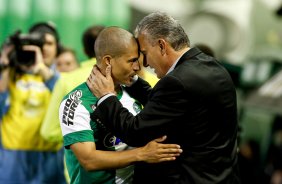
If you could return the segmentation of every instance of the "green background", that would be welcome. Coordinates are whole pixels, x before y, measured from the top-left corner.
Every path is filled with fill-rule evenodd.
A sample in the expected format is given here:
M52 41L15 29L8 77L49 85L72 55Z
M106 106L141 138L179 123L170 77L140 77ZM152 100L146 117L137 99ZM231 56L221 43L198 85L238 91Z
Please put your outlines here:
M1 45L7 37L12 34L15 30L20 29L24 34L32 24L43 21L51 21L56 24L60 36L60 40L63 45L73 48L76 51L79 61L87 59L83 52L81 37L84 30L90 26L99 24L107 26L113 25L122 27L128 30L130 18L130 9L126 0L0 0L0 40Z

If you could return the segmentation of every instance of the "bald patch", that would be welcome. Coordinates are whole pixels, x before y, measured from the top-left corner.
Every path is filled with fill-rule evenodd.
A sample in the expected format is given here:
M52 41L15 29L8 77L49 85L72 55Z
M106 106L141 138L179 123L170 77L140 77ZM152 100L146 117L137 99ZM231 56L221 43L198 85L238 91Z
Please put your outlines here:
M133 42L137 43L133 35L129 32L121 28L115 27L108 27L103 30L99 35L95 43L95 51L97 59L97 62L101 62L100 61L105 55L109 55L113 57L117 57L123 55L130 46L131 48Z

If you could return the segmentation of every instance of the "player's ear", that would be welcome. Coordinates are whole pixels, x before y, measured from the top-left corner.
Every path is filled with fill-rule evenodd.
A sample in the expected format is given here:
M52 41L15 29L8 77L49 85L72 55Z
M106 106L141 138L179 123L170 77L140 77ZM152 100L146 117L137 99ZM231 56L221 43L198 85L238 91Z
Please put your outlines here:
M112 57L109 55L105 55L103 58L103 60L107 66L110 65L111 65L111 63Z

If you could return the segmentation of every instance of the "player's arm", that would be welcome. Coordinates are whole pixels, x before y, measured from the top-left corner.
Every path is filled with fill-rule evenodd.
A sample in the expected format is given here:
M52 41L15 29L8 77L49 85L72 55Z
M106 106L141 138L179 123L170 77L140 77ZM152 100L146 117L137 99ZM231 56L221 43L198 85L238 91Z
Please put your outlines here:
M129 150L121 151L108 151L96 150L96 146L94 142L82 142L76 143L71 145L70 148L74 153L78 160L85 170L90 171L97 170L110 169L114 169L124 167L131 164L135 162L142 161L149 163L155 163L167 161L171 161L175 160L177 156L179 156L182 151L179 145L173 144L165 144L159 143L166 139L166 136L161 137L163 138L156 139L150 142L145 146Z

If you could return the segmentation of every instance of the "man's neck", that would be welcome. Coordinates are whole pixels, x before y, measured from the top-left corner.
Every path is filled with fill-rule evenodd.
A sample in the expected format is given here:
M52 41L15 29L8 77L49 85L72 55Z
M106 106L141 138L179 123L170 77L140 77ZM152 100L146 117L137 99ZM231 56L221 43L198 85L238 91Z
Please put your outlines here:
M121 90L121 86L118 84L117 86L115 83L115 91L117 95Z

